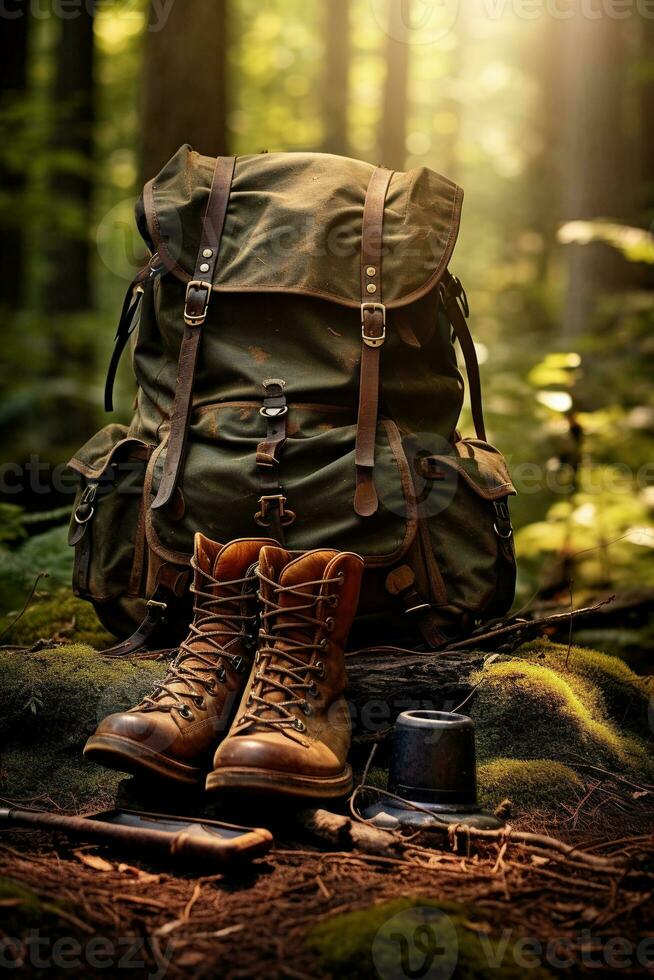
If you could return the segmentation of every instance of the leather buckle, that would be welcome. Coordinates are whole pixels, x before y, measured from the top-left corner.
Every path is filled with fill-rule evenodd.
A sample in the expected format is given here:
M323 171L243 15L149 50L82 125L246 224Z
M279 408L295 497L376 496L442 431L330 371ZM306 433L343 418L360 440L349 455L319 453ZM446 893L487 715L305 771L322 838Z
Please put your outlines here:
M201 280L192 280L187 284L184 314L184 320L186 324L191 326L202 325L206 320L208 309L213 287L211 283ZM189 311L190 294L192 289L205 290L206 296L203 310L201 314L191 314Z
M254 518L256 523L260 526L265 527L270 527L272 522L266 519L270 513L272 503L277 502L279 512L279 516L282 526L289 526L295 522L296 518L296 514L289 509L286 509L287 498L282 494L265 495L260 498L259 502L261 509L256 513Z
M386 306L381 303L367 302L361 304L362 340L368 346L375 348L382 346L386 338ZM365 316L366 312L374 313L379 311L382 315L383 327L382 333L379 337L374 337L367 334Z

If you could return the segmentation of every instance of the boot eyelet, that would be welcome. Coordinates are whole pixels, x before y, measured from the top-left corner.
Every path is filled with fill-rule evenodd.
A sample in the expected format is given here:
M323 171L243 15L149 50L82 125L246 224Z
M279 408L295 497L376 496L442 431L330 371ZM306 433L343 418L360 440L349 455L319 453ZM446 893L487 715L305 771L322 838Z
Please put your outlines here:
M324 679L326 672L324 663L318 660L315 665L316 673L319 678Z
M341 598L337 595L333 595L329 597L329 603L332 608L337 608L339 604Z
M318 687L314 680L308 689L308 694L313 698L319 698L320 694Z
M335 625L335 619L332 617L328 617L325 621L325 628L330 632L334 631Z
M185 720L193 720L194 716L191 708L187 705L182 705L179 709L179 716Z
M312 714L313 710L311 705L307 701L301 702L301 709L304 714L308 717Z
M330 642L327 638L323 638L320 643L320 648L324 650L327 650L329 646L329 642Z
M224 683L226 679L226 669L221 667L217 672L217 677L220 684Z
M236 672L239 673L241 672L243 665L243 657L237 656L233 662L233 667Z
M304 722L299 718L295 718L293 724L294 729L299 732L306 732L306 726Z

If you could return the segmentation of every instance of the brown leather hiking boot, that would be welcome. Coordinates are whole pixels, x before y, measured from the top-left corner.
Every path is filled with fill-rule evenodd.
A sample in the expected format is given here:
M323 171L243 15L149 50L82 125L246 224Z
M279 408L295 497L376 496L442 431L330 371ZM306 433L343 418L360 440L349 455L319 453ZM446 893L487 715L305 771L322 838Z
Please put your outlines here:
M344 648L357 607L364 562L357 555L328 550L313 551L289 561L288 551L268 545L261 550L258 569L262 623L254 669L229 735L214 755L214 770L208 775L206 786L210 791L230 788L265 791L291 796L326 798L343 796L352 789L352 774L347 759L351 736L351 721L347 704L342 695L347 683Z
M85 745L84 756L113 769L133 773L148 773L189 784L202 780L210 766L211 754L227 731L237 708L253 662L258 622L255 567L262 546L271 539L239 539L223 547L197 533L192 564L195 574L192 590L195 596L194 617L188 637L180 647L164 678L140 704L128 711L111 715L103 721Z

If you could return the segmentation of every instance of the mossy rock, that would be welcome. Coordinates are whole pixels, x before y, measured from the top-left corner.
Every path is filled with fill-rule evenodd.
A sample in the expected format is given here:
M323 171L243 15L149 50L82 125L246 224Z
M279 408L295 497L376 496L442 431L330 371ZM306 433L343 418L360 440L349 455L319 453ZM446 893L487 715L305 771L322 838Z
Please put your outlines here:
M27 653L0 649L0 737L6 745L36 745L41 749L48 743L70 748L80 743L107 714L134 706L163 674L166 666L159 661L136 660L109 660L101 657L88 646L71 645Z
M29 647L41 640L62 639L100 649L105 648L113 644L115 640L101 625L91 604L72 595L70 589L59 589L51 594L40 594L33 599L25 613L19 618L15 625L11 625L17 614L13 612L0 619L0 632L2 632L2 644Z
M124 710L138 703L165 671L165 664L154 661L112 661L101 658L89 647L71 645L29 653L0 650L0 742L0 769L2 773L2 795L13 799L46 795L60 803L101 801L110 800L121 777L85 762L81 754L84 743L101 719L115 711Z
M479 801L483 807L493 810L505 799L509 799L514 804L519 804L520 810L540 809L553 806L561 800L570 800L578 797L583 793L584 783L577 773L562 763L544 759L520 760L505 758L498 758L479 766L477 775Z
M529 661L524 659L494 662L472 677L472 682L480 684L471 714L476 723L478 760L483 763L499 759L534 760L544 759L562 763L583 761L616 771L625 770L651 778L654 773L651 750L643 730L641 736L625 729L611 714L627 697L640 698L642 691L639 679L624 672L603 655L587 651L572 651L568 671L561 662L561 652L550 645L531 652L531 656L545 655L545 660Z
M343 980L367 980L371 977L391 978L413 976L455 977L459 980L481 980L495 978L522 980L526 971L515 944L501 942L502 931L506 924L497 912L473 906L417 897L386 902L356 911L330 917L309 931L304 942L326 972ZM532 980L545 980L555 975L546 966L533 966L528 972Z
M621 658L592 649L551 643L544 639L532 643L517 652L518 657L524 657L533 662L542 662L564 676L576 676L587 682L601 697L601 707L608 717L620 726L645 737L650 736L649 717L650 705L654 696L654 677L639 677Z

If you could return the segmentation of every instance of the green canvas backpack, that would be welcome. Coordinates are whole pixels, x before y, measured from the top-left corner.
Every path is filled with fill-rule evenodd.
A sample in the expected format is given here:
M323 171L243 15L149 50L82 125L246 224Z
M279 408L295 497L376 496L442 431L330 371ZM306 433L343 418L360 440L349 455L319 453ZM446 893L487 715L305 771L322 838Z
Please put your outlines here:
M113 380L121 351L130 342L138 392L130 426L112 423L95 435L69 462L81 479L69 533L75 552L74 591L93 603L103 624L120 637L137 632L115 649L116 654L132 652L148 641L173 646L188 624L194 532L199 531L219 542L266 533L293 551L326 546L362 554L367 565L353 644L421 643L435 649L508 611L515 593L515 561L507 497L515 492L502 455L486 442L477 359L467 324L468 304L460 282L447 271L457 237L463 194L453 182L422 166L405 174L334 155L283 152L212 160L184 146L145 189L135 211L139 229L153 257L128 289L107 381L106 407L111 410ZM459 342L466 365L476 437L463 439L457 430L464 389L453 342Z

